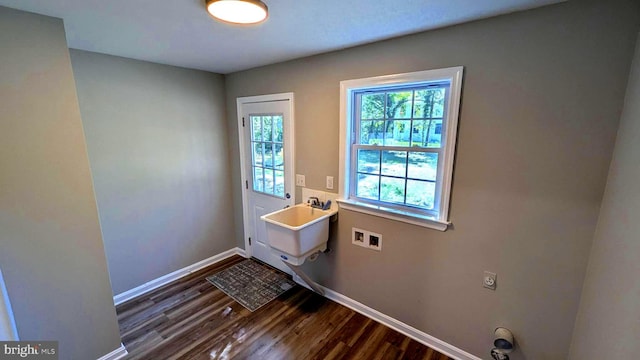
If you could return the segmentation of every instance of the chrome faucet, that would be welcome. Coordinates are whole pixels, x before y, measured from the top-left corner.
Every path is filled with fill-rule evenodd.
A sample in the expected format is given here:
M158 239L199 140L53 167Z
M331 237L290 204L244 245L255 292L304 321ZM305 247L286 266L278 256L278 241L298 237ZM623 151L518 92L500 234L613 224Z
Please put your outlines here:
M318 197L309 197L308 203L309 202L311 207L318 208L322 208L324 204L321 203Z
M321 202L318 197L309 197L308 202L309 203L311 207L320 209L324 210L328 210L331 206L331 200L327 200L327 202Z

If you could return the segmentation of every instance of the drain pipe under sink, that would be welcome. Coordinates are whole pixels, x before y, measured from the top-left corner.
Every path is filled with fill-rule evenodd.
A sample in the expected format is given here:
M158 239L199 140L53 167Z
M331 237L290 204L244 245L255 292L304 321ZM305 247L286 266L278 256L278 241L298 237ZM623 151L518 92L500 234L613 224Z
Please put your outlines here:
M321 288L312 280L306 275L298 265L294 265L288 262L283 260L284 263L290 268L315 292L323 296L324 296L324 292L322 288Z

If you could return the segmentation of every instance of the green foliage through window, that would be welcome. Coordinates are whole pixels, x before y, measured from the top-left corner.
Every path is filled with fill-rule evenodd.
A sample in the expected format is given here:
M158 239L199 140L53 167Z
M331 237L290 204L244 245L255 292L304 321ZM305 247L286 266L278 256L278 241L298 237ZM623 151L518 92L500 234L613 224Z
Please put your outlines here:
M357 175L355 182L355 196L365 199L420 208L434 211L439 157L439 153L443 145L443 123L445 118L446 100L449 84L444 83L426 86L362 92L355 93L355 104L359 104L359 108L355 109L357 136L355 159Z

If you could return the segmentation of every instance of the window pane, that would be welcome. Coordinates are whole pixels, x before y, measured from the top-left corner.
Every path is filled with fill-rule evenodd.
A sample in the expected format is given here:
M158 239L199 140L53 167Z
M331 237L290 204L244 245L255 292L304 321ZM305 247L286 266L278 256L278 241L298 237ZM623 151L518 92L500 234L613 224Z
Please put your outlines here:
M263 141L272 141L272 117L270 116L263 116L262 119L262 131Z
M368 145L383 145L384 121L362 121L360 131L360 143Z
M384 119L384 110L385 106L384 93L379 93L377 94L363 94L361 97L362 106L361 104L361 119Z
M382 151L382 174L386 175L404 177L406 176L407 151Z
M256 191L260 191L260 192L264 191L263 169L259 167L254 167L253 188Z
M405 184L405 179L392 178L383 176L381 179L381 183L380 200L383 201L404 204Z
M408 170L408 177L418 179L435 181L437 174L438 153L410 152L409 151Z
M434 89L427 89L415 91L414 100L414 118L439 118L443 117L444 111L445 88L436 88Z
M275 169L284 170L284 160L283 145L281 144L273 144L273 153L274 165Z
M261 117L259 116L251 116L252 136L253 140L256 141L260 141L262 140L261 127Z
M409 146L411 121L405 120L395 120L391 121L385 121L385 137L384 146Z
M274 192L274 171L270 169L264 169L264 182L265 180L264 191L266 193L273 194Z
M253 156L253 165L258 166L262 166L263 162L263 152L262 143L260 142L254 142L253 144L252 142Z
M267 168L273 168L273 153L272 148L273 150L273 144L269 143L265 143L264 146L264 167Z
M437 148L441 147L442 129L442 120L432 120L429 128L428 129L428 142L427 147L432 148Z
M434 148L438 148L442 146L441 142L442 124L442 120L414 120L413 123L412 143L411 141L412 146Z
M276 142L282 142L283 140L283 118L281 115L277 115L272 117L273 121L273 141Z
M284 171L275 171L275 190L274 194L277 196L284 197L285 193L284 192Z
M407 180L407 198L406 203L410 205L414 205L423 208L431 210L434 208L435 184L434 182L421 181L415 180Z
M376 150L364 150L358 149L358 172L375 174L379 174L380 170L380 151Z
M358 177L356 187L356 196L369 199L378 200L379 186L379 176L374 175L358 174Z
M403 92L389 92L387 95L387 103L386 112L387 118L391 119L398 118L402 119L411 118L412 100L412 91L405 91Z
M427 147L428 141L428 135L427 137L429 126L432 120L413 120L412 125L412 135L411 146L423 147Z

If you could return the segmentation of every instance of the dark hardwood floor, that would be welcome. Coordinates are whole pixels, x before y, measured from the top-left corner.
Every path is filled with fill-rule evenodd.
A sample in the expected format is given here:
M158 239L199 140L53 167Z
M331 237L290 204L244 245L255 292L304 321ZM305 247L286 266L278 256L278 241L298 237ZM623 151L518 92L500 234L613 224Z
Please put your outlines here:
M265 306L252 313L212 285L204 278L245 259L239 256L234 256L118 306L117 310L122 340L129 354L125 359L413 359L444 360L450 358L339 304L318 295L300 286L295 287Z

